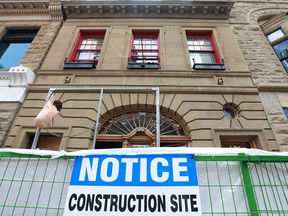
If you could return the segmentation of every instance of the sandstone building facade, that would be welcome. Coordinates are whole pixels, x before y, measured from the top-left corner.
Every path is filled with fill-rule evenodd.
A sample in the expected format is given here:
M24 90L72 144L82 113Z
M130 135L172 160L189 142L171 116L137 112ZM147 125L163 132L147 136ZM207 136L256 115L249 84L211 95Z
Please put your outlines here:
M288 74L288 60L285 50L288 46L288 21L286 17L288 10L288 3L284 1L242 1L238 0L192 1L87 1L49 0L38 1L0 1L0 12L2 19L0 27L2 38L8 31L37 29L37 33L20 63L35 73L36 79L28 86L26 100L22 102L0 102L3 107L2 130L2 148L34 148L72 151L76 150L97 148L152 147L157 145L156 133L157 108L159 102L160 114L160 146L165 147L237 147L256 148L272 151L288 151L287 118L285 111L288 106L287 88ZM56 100L61 102L62 108L47 131L42 129L35 146L35 133L41 131L33 125L33 120L43 106L48 94L54 92ZM160 93L157 99L157 87ZM97 131L93 130L96 123Z

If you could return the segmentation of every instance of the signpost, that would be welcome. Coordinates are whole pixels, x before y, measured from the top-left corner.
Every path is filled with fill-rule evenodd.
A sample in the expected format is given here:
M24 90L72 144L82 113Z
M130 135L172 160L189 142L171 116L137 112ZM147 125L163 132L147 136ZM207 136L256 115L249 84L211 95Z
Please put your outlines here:
M93 155L76 157L65 206L64 216L99 215L103 216L107 215L111 216L126 215L175 215L179 216L186 215L201 215L201 209L198 182L196 172L196 165L194 155L188 154L145 154L141 155Z

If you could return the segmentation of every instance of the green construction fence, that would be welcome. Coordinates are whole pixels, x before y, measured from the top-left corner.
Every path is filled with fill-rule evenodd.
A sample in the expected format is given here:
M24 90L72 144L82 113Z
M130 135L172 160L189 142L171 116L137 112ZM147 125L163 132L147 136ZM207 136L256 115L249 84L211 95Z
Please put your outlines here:
M199 186L202 212L202 215L221 215L232 216L236 215L240 216L249 215L253 216L280 215L288 215L288 154L269 153L261 151L250 154L250 150L231 150L231 151L213 154L209 153L211 147L207 152L195 153L196 157L197 174ZM40 150L19 150L15 151L9 150L0 151L0 215L4 216L13 215L63 215L65 203L75 156L84 154L83 152L70 153L56 152L44 152ZM186 149L180 151L180 153L192 153L196 150L192 148ZM166 152L160 148L159 150L155 149L151 153L165 154ZM179 148L167 151L179 153ZM124 149L115 154L126 154ZM107 150L103 153L113 154L116 152L110 152ZM90 153L97 154L100 152L96 150Z

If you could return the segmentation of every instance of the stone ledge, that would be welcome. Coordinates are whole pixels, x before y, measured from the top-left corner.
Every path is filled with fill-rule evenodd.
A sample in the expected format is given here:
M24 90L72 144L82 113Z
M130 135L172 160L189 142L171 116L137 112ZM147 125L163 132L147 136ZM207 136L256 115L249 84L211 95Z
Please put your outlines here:
M253 87L237 87L233 86L221 87L217 86L213 87L209 86L200 86L202 87L194 86L182 86L176 85L174 86L170 85L166 85L164 86L159 86L161 87L160 92L160 94L168 93L183 94L191 94L195 93L200 94L239 94L254 95L258 95L258 91L257 88ZM48 93L49 89L53 87L62 88L67 88L68 86L64 84L55 86L47 85L40 84L40 85L36 84L32 84L34 85L31 85L27 88L28 92L39 92ZM103 86L99 86L86 83L87 84L69 84L69 88L83 88L83 85L84 86L88 88L120 88L124 87L122 85L116 86L115 85L115 84L109 86L107 85ZM126 85L125 88L143 88L143 86L139 85ZM144 87L147 88L151 88L156 86L149 86L145 85ZM71 92L76 92L72 90L71 90Z
M266 92L264 91L275 92L288 92L288 85L286 84L259 84L258 86L258 90L261 91Z

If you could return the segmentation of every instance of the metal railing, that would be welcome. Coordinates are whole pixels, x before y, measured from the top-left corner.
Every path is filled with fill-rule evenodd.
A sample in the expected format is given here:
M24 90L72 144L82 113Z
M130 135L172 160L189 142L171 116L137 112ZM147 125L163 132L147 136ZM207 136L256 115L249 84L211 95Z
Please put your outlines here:
M160 89L157 87L153 88L50 88L46 98L46 102L48 102L53 94L58 92L62 93L73 92L93 92L100 93L100 97L98 107L97 114L95 122L94 131L94 135L92 149L95 149L98 131L99 119L100 118L101 106L104 92L107 93L119 93L124 92L122 93L133 92L141 93L146 92L155 92L156 96L155 98L156 112L156 147L160 147L160 93ZM37 128L33 141L31 148L32 149L36 149L38 141L40 136L41 130L41 128Z

